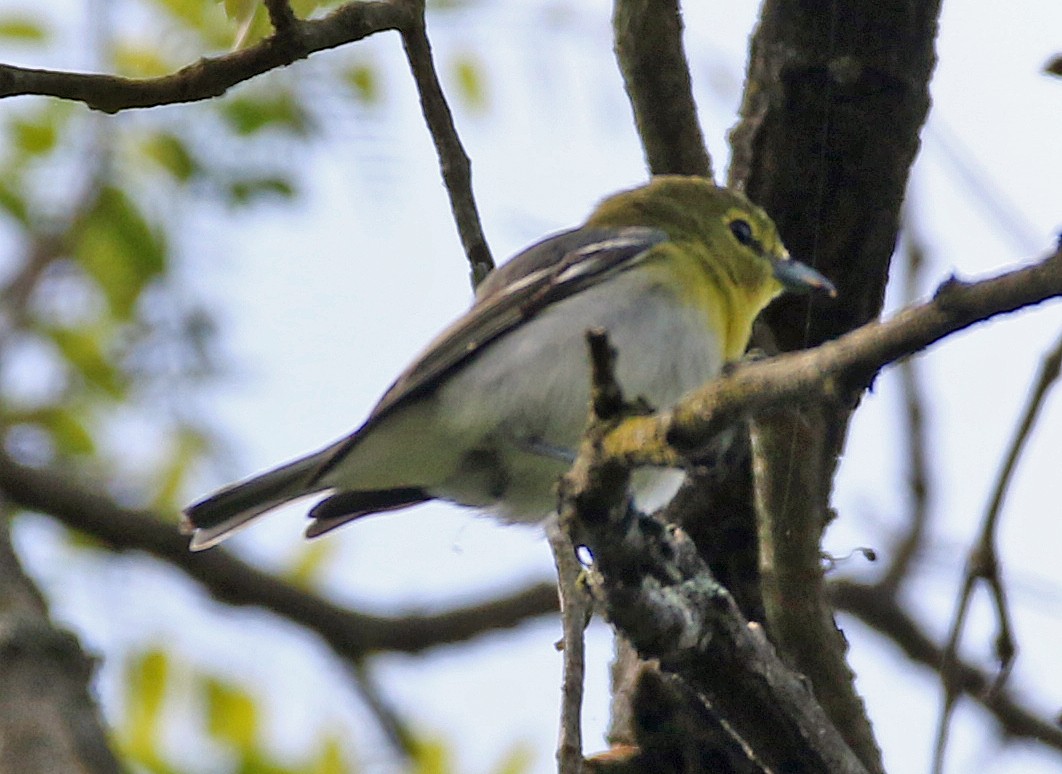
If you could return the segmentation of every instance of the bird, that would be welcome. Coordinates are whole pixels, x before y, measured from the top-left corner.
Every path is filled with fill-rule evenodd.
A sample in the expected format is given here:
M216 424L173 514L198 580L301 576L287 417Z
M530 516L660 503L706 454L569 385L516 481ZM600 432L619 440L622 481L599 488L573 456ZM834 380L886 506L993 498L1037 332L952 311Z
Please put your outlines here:
M368 514L395 510L438 499L486 512L504 522L534 523L548 518L556 509L555 483L572 462L588 416L590 381L585 332L604 328L618 355L614 374L623 391L657 408L668 408L688 392L718 376L726 363L738 360L747 348L755 318L781 292L837 292L825 276L790 257L771 218L742 194L701 177L666 175L604 199L580 227L547 236L493 270L478 286L470 309L441 332L387 389L360 428L324 448L220 490L185 509L180 527L194 551L209 548L272 509L311 494L320 498L308 512L307 537L316 537ZM651 489L666 477L667 471L649 471L641 488Z

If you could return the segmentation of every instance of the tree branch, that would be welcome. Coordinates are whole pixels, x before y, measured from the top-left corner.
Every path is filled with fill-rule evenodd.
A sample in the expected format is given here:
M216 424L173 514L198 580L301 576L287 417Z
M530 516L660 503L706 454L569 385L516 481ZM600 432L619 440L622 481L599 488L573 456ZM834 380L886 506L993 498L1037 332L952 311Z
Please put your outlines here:
M973 593L978 581L985 581L992 595L997 619L996 651L999 662L999 672L991 690L996 692L1003 686L1012 666L1016 650L996 543L996 532L1008 488L1019 459L1048 394L1062 372L1062 337L1045 357L1001 466L994 489L980 527L977 539L968 554L963 582L949 631L941 665L941 676L944 688L944 698L934 750L934 772L942 772L950 722L960 691L955 672L961 638Z
M28 468L0 451L0 490L14 503L29 510L51 515L71 528L90 535L114 551L143 551L176 567L201 584L217 600L231 604L259 606L319 634L340 657L355 662L380 651L415 653L440 645L464 641L489 631L515 626L530 617L556 611L557 605L555 586L544 583L503 598L434 615L376 616L344 608L244 563L223 550L189 553L186 540L173 526L145 512L123 508L95 492L72 483L70 475Z
M898 367L903 399L903 423L905 448L902 453L909 493L908 524L903 534L892 546L890 561L880 582L896 593L908 576L917 557L924 547L925 537L929 522L932 488L926 424L926 402L920 369L916 357L900 360ZM914 228L913 218L906 216L902 244L905 259L904 270L903 297L906 304L914 303L918 294L925 262L925 252L922 242Z
M688 65L682 38L683 25L677 0L617 0L614 6L613 21L616 54L630 101L650 172L654 174L682 174L713 178L711 162L700 127L692 94Z
M878 585L870 585L841 580L829 583L830 596L837 608L853 615L900 647L909 659L939 673L944 657L944 649L937 645L913 619L888 590ZM1008 735L1019 738L1034 739L1062 752L1062 729L1054 722L1040 718L1031 710L1020 705L1008 690L991 691L994 678L958 659L955 663L955 679L961 690L988 710Z
M319 20L281 19L275 34L250 47L219 56L201 59L171 74L155 78L137 79L108 75L45 70L0 64L0 98L22 95L41 95L82 102L92 109L110 113L131 109L204 100L222 95L232 86L277 68L289 65L314 53L356 41L381 31L407 29L414 21L410 0L374 0L347 3Z
M871 323L811 350L791 353L764 361L740 365L727 375L688 395L671 411L653 417L629 419L615 436L616 453L630 454L630 460L637 460L640 453L630 446L631 438L644 437L648 444L646 464L652 464L666 442L684 453L694 451L742 416L774 408L826 401L849 402L871 383L881 369L896 360L922 350L952 334L986 320L1062 296L1062 248L1055 253L1034 264L982 281L966 282L953 277L941 284L929 302L902 310L888 321Z
M296 27L298 21L288 0L263 0L272 25L278 36L283 37L289 35Z
M750 750L748 755L769 770L792 771L866 772L801 680L780 662L760 627L748 623L725 588L717 583L688 536L679 528L633 512L625 493L630 471L624 461L609 455L603 442L611 426L639 408L624 404L611 367L613 354L601 330L587 333L591 351L593 382L591 420L573 466L560 482L559 524L570 534L573 545L587 545L594 558L595 576L609 619L644 658L658 658L661 668L678 676L703 697Z
M94 666L71 633L55 628L49 620L44 601L20 567L9 541L7 513L0 513L0 771L45 774L58 771L81 772L85 774L118 774L121 768L109 746L98 709L91 699L88 687Z
M401 30L404 48L419 95L424 118L435 145L445 186L450 199L451 208L464 251L470 264L473 287L477 286L495 266L482 229L471 185L471 164L458 135L435 69L425 25L423 0L406 0L416 9L411 22Z
M828 489L833 472L819 469L818 462L828 459L821 447L827 434L827 415L813 406L802 410L782 410L757 414L751 423L755 497L759 538L760 571L768 634L784 662L809 680L817 699L831 721L869 772L884 772L881 753L874 738L865 707L855 688L855 677L847 662L847 642L834 621L833 610L825 593L821 554L821 539L828 522ZM771 461L766 470L764 460Z

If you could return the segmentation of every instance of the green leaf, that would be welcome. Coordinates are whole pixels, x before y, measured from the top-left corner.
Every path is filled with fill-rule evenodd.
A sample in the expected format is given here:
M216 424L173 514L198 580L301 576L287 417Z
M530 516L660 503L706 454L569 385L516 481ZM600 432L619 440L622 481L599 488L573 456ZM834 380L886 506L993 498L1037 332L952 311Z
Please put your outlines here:
M381 90L377 68L368 63L356 63L348 68L343 74L343 80L351 89L355 97L361 102L368 105L380 102Z
M221 105L221 115L237 135L246 136L255 134L268 128L286 131L296 135L305 135L311 128L310 118L290 92L284 92L263 97L238 97L227 100Z
M35 424L47 430L59 452L72 455L90 455L96 450L93 438L75 409L70 406L45 406L16 417L18 422Z
M450 774L454 771L452 759L452 752L444 741L437 739L416 739L413 749L410 770L411 774Z
M344 756L342 744L336 736L329 735L317 744L317 753L310 763L304 770L306 774L350 774L354 767Z
M467 107L476 111L483 111L487 106L487 92L481 73L481 67L471 55L463 55L455 58L451 63L452 71L456 81L458 94L463 100Z
M246 754L255 752L258 731L258 709L253 697L237 685L211 677L203 678L203 689L206 697L208 731L215 738Z
M113 187L104 187L100 192L93 207L86 213L74 238L74 255L89 275L95 280L107 299L113 313L121 319L129 318L140 294L150 280L160 274L165 266L167 249L162 235L150 226L134 202L122 191Z
M53 341L66 361L90 384L101 389L113 398L120 399L125 395L125 379L117 366L107 355L103 341L106 335L100 328L55 328L45 328L44 331Z
M0 178L0 209L6 212L21 225L28 227L30 222L28 205L17 184L12 185L10 180Z
M532 770L535 759L535 753L534 748L526 744L517 744L511 749L493 770L493 774L526 774Z
M48 153L55 148L58 138L58 131L53 115L48 113L42 113L36 119L20 118L14 119L10 124L10 133L11 139L16 148L28 155L40 156Z
M154 161L175 179L180 182L186 182L201 170L200 165L189 150L185 142L174 134L166 132L159 132L151 135L144 143L142 149L146 156Z
M226 47L231 44L231 29L219 4L211 0L156 0L156 3L166 9L172 16L200 34L211 47Z
M244 178L230 182L228 188L228 195L231 203L235 205L246 205L266 196L277 196L283 198L293 198L296 192L290 180L277 176L265 176L267 177Z
M162 710L170 676L169 657L162 649L149 649L131 660L126 669L125 683L126 695L126 734L128 751L141 760L158 760L157 738Z
M28 16L17 14L7 14L0 17L0 38L16 41L31 43L44 43L49 39L50 34L46 27L36 19Z
M329 559L334 555L338 541L319 541L308 541L298 553L292 566L284 575L285 579L297 586L303 588L311 588Z
M209 444L204 435L190 428L180 428L172 442L172 451L162 468L159 475L154 504L160 511L176 511L184 481L191 466L202 457Z
M157 77L170 74L175 69L173 63L164 58L159 49L148 47L141 43L119 42L113 45L109 53L112 66L117 73L134 77Z

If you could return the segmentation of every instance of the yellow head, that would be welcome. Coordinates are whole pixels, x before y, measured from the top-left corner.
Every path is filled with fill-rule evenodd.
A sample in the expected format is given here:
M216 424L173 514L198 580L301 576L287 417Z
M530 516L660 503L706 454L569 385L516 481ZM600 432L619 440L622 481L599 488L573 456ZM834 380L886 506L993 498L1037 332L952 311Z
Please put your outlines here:
M738 192L715 186L711 181L700 177L658 176L647 185L615 195L603 201L587 220L587 227L645 226L662 230L671 238L658 248L657 268L668 272L670 282L680 285L685 300L706 310L711 328L722 338L726 359L737 359L747 346L753 320L771 300L785 290L799 292L820 289L835 294L832 284L812 269L791 260L769 215Z

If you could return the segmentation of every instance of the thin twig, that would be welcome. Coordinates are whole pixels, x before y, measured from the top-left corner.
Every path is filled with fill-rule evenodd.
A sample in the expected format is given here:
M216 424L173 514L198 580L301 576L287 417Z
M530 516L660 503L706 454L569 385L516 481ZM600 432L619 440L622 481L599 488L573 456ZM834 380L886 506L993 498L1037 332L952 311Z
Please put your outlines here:
M943 650L910 615L894 596L877 584L864 584L847 581L833 581L829 587L831 598L839 609L854 615L876 632L898 646L911 661L939 673L943 660ZM1022 706L1007 689L991 692L993 677L960 659L955 662L956 682L964 693L983 706L995 719L1004 734L1013 738L1036 740L1062 753L1062 728L1053 719L1039 717L1032 709Z
M482 229L472 189L471 178L471 164L457 133L449 106L442 90L434 64L425 26L423 0L410 0L409 4L417 9L412 22L401 30L404 48L419 95L424 118L438 153L441 172L464 251L470 264L472 281L474 288L493 269L494 263Z
M924 546L926 531L929 518L932 485L929 460L927 453L926 400L919 367L916 358L904 358L896 365L900 379L904 408L905 450L904 459L909 496L908 528L893 548L891 561L879 583L896 593L902 583L908 576L913 563ZM919 295L925 260L925 251L921 240L915 232L909 207L903 220L904 226L902 241L904 254L906 258L903 291L904 304L913 304Z
M933 771L938 774L943 770L950 723L961 689L957 683L955 671L961 639L973 593L978 581L985 581L991 594L997 621L996 652L999 668L990 691L995 692L1001 690L1011 670L1016 653L1010 614L1001 572L996 540L997 528L1009 485L1026 442L1050 391L1062 372L1062 337L1043 358L1040 370L1002 464L976 540L969 552L961 591L956 606L942 658L941 677L944 689L944 701L937 729L934 751Z
M204 100L220 96L234 85L275 69L291 64L316 52L337 47L385 30L402 29L411 23L408 0L374 0L370 2L348 2L321 19L294 21L281 37L279 31L252 46L218 56L203 58L171 74L154 78L141 79L20 67L0 63L0 98L22 95L41 95L82 102L92 109L110 113L131 109Z
M381 693L367 665L363 661L350 665L352 676L362 700L395 749L407 757L412 758L416 753L417 740L414 734Z
M297 18L288 0L263 0L272 25L278 36L283 36L287 35L296 28Z
M583 764L581 718L585 676L585 650L584 633L590 610L590 597L587 590L579 587L579 580L582 570L569 537L552 518L547 525L547 535L558 573L558 588L562 618L563 638L561 644L563 659L560 728L556 756L559 774L579 774Z

